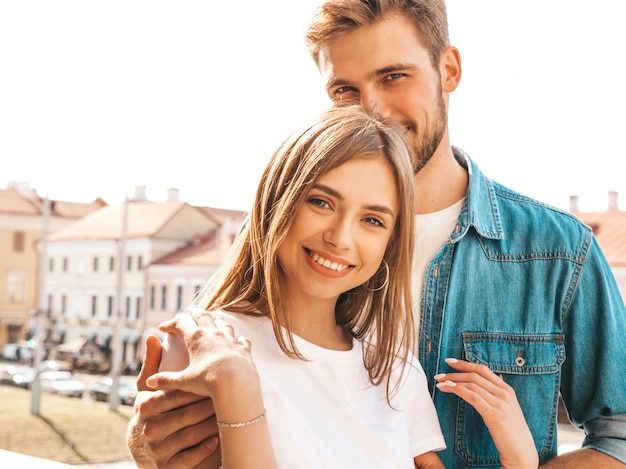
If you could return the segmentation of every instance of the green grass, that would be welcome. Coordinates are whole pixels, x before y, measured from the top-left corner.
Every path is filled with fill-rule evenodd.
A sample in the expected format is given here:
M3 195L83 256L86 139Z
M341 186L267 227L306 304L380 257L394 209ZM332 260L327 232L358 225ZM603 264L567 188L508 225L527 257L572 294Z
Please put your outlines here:
M132 408L128 406L119 406L117 411L111 411L107 403L86 402L78 399L41 393L40 416L31 414L31 391L3 385L0 389L0 448L43 458L71 464L91 462L110 462L130 459L125 440L126 427L132 414Z

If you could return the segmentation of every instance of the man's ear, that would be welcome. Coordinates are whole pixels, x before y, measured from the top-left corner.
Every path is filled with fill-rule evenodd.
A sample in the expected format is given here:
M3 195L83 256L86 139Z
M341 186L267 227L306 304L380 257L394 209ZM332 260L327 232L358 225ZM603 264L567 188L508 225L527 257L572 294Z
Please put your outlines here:
M461 59L460 54L457 48L452 46L450 46L445 49L441 55L439 63L439 68L442 86L442 91L448 93L454 91L460 83L462 72Z

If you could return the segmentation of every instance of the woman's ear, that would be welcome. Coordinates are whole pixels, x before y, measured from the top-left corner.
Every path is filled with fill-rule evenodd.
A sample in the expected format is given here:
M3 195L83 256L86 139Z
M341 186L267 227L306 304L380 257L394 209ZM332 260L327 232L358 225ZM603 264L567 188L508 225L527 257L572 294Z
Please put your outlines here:
M462 74L462 70L460 53L456 47L450 46L445 49L441 55L439 63L439 68L442 86L442 92L449 93L455 90L459 84Z

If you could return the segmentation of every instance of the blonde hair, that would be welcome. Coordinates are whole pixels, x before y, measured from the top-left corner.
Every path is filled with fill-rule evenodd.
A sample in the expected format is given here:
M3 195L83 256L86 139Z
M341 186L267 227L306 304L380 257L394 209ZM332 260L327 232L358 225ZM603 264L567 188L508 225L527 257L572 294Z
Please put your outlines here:
M408 354L415 349L415 337L410 288L411 266L414 238L414 184L410 155L401 129L391 122L384 122L368 115L360 106L328 110L289 136L273 155L263 173L249 218L226 258L216 277L199 296L199 306L209 310L223 309L246 314L263 314L271 318L276 339L282 351L293 358L305 359L297 350L291 334L283 335L279 320L288 321L288 315L283 314L279 283L282 275L277 258L277 250L290 228L296 214L308 195L309 190L321 176L354 158L384 157L393 170L398 197L398 215L383 258L390 267L387 271L383 263L370 281L340 295L335 308L336 321L355 338L364 342L364 363L373 384L377 385L387 378L387 397L390 391L390 376L397 358L406 361ZM364 339L374 337L374 346ZM383 289L371 291L384 284Z

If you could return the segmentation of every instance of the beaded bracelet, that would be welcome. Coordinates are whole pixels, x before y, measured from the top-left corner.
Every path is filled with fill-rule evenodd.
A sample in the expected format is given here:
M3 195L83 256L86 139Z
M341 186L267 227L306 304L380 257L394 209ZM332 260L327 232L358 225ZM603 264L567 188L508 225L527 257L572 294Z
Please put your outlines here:
M231 428L237 428L252 425L260 421L264 418L266 417L266 409L264 409L263 413L260 415L250 420L244 422L234 423L227 423L219 421L217 421L217 425L220 427Z

